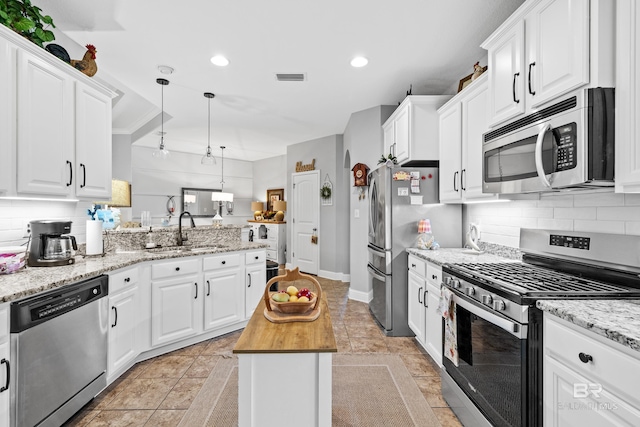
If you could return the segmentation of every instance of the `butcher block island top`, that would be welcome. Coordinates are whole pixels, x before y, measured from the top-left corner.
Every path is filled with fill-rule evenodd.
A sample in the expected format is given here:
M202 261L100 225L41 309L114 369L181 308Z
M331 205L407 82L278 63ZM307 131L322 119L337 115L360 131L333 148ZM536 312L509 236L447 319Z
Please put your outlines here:
M307 322L273 323L264 317L265 302L261 299L249 322L245 328L232 352L237 354L258 353L323 353L338 352L331 320L326 300L323 295L319 302L320 308L320 315L315 321Z

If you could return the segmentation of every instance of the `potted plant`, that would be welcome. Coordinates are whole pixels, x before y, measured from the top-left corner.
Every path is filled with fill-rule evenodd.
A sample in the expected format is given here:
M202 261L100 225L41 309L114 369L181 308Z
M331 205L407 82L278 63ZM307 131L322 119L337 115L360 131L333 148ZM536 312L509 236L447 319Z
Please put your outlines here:
M0 22L9 28L41 47L44 47L42 43L54 41L55 36L48 26L55 28L52 18L47 15L42 15L42 10L38 7L31 4L31 0L3 0L0 4Z

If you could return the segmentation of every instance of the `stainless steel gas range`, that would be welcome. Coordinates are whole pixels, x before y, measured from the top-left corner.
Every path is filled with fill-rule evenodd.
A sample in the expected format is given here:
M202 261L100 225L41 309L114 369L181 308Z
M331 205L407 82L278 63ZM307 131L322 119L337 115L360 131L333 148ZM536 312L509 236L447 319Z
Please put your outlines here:
M442 388L444 397L463 424L469 426L542 426L542 350L543 346L542 313L534 306L538 299L620 299L640 297L640 237L594 233L521 229L520 248L523 253L523 262L447 264L443 268L443 291L450 299L450 317L444 322L445 334L449 339L444 345Z

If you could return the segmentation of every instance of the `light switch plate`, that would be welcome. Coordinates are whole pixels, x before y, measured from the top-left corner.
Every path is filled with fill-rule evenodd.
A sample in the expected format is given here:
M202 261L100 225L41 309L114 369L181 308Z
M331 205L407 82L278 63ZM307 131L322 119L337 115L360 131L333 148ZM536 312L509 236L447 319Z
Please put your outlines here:
M407 196L409 195L409 191L408 187L399 187L398 190L398 196Z
M354 209L354 218L359 218L360 216L359 209Z

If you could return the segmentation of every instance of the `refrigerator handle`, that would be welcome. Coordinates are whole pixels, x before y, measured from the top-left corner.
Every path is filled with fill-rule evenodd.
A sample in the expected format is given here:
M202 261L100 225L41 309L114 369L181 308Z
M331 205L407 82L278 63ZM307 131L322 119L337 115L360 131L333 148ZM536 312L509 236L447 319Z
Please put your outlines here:
M368 264L367 268L370 275L379 280L383 282L386 282L386 278L385 276L378 273L374 268L369 265Z

